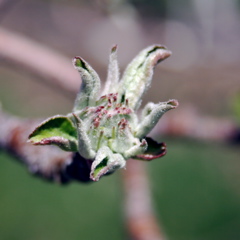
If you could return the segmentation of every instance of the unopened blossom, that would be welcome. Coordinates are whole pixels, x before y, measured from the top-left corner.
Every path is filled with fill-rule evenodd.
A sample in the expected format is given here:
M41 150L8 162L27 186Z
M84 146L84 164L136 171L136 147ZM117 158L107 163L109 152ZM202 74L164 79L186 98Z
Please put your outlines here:
M117 169L125 167L126 161L130 158L144 160L148 161L163 156L166 152L166 148L165 144L156 142L146 136L154 127L165 112L178 106L177 100L171 100L155 104L151 102L146 105L142 110L140 116L136 113L140 106L142 97L150 86L153 74L153 69L158 63L171 55L171 52L161 45L154 45L148 47L140 52L131 62L126 69L121 78L120 77L117 59L117 45L111 49L107 79L102 92L101 93L100 79L98 75L92 67L84 60L80 57L73 58L73 64L80 74L82 81L81 87L76 99L72 112L64 116L59 115L51 117L38 126L29 137L29 141L35 145L47 145L51 144L56 145L66 151L78 152L84 158L92 161L90 177L93 181L98 181L100 177L107 173L111 173Z

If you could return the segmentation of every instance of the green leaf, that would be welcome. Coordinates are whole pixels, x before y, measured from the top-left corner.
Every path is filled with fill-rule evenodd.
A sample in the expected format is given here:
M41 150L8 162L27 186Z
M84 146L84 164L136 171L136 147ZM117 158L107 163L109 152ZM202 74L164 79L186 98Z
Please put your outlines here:
M172 109L173 109L177 108L179 104L177 100L173 99L170 100L166 102L161 102L157 104L151 103L151 102L147 104L144 108L142 112L142 115L140 123L137 128L135 136L139 138L142 138L146 136L155 126L164 113Z
M91 106L95 105L96 99L97 99L100 88L100 80L98 75L95 71L85 60L80 57L75 57L73 60L73 64L80 74L81 78L82 81L80 90L76 98L73 110L73 112L75 112L84 108L88 106Z
M232 100L232 108L234 115L235 116L237 121L240 123L240 92L237 92L234 96Z
M102 93L102 95L106 95L107 94L116 92L118 90L119 74L119 68L117 58L117 45L116 45L112 47L109 59L108 71L107 78L105 85L105 87Z
M100 148L92 165L91 168L90 178L94 181L98 181L103 175L114 172L117 169L122 168L125 166L126 162L121 154L114 154L108 147L104 146L105 147Z
M99 163L92 172L90 176L91 176L91 179L95 181L99 180L100 177L108 172L109 168L108 167L108 157L107 157L103 159L102 162Z
M93 167L90 174L90 178L94 181L98 181L103 175L109 174L115 171L116 169L121 168L121 166L118 162L112 161L107 157L106 156L94 169Z
M35 145L56 145L62 149L66 151L71 151L75 152L78 151L77 144L77 134L76 129L73 125L72 121L68 118L64 116L57 115L48 119L42 123L30 134L29 138L29 142Z
M129 100L129 106L134 109L139 108L143 94L146 92L150 85L152 79L154 67L161 61L162 61L171 55L171 52L161 45L153 45L141 51L132 61L128 66L125 71L121 80L120 85L122 92L122 98Z
M167 148L165 143L159 143L148 137L146 139L148 146L147 150L143 153L145 154L136 155L138 156L132 158L145 161L151 161L151 160L159 158L164 156L165 154L166 156Z
M91 143L91 142L88 135L83 122L75 113L72 113L73 119L75 122L77 131L78 143L78 150L81 156L82 156L87 159L92 159L95 157L96 153L93 149Z

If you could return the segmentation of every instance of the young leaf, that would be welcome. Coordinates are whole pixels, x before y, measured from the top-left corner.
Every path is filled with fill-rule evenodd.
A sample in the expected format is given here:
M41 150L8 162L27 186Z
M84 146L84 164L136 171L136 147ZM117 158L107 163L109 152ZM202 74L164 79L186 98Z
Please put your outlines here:
M84 125L83 121L74 113L72 113L72 115L74 119L77 131L78 145L78 150L81 156L82 156L87 159L92 159L95 157L96 153L93 149L91 145L91 142L88 136L85 128Z
M95 103L96 99L97 99L100 88L100 80L98 75L95 71L85 60L80 57L75 57L73 60L73 64L80 74L81 78L82 81L80 90L75 101L73 112L75 112L84 108L87 106L93 106Z
M116 45L112 47L109 59L109 63L108 70L107 79L105 85L104 92L103 90L102 95L104 95L117 91L117 86L119 79L119 68L117 58L117 45Z
M100 178L102 176L108 173L112 173L113 172L117 169L122 168L125 166L126 162L122 156L123 155L117 154L113 154L113 153L107 146L100 148L92 165L91 168L90 178L94 181L98 181Z
M142 116L141 121L137 127L135 136L139 138L143 138L144 137L152 130L164 113L172 109L175 109L179 104L177 100L173 99L170 100L166 102L161 102L157 104L151 103L151 102L147 104L144 108L142 112Z
M161 45L154 45L145 49L138 54L132 61L128 66L124 73L123 77L120 83L122 90L122 97L129 100L129 106L134 109L136 109L140 106L140 102L143 95L149 87L152 79L153 74L153 70L156 64L170 56L171 52Z
M35 145L56 145L66 151L72 151L74 152L78 150L77 147L77 133L70 119L64 116L57 115L48 119L42 123L30 134L29 139L28 141Z

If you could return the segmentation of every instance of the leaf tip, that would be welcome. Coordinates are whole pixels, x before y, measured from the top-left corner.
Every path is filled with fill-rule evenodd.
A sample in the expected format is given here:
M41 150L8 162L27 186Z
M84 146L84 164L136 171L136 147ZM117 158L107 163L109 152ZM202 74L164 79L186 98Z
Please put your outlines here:
M167 104L172 108L170 109L174 109L178 107L179 105L179 104L178 100L174 99L172 99L168 101Z
M81 57L77 56L75 57L74 57L72 61L75 68L85 68L85 64L83 59Z
M111 49L111 53L113 53L117 51L118 45L116 43Z
M154 65L154 66L164 60L172 55L172 52L169 50L163 45L154 45L150 48L152 49L148 52L147 56L151 55L153 56L152 65Z

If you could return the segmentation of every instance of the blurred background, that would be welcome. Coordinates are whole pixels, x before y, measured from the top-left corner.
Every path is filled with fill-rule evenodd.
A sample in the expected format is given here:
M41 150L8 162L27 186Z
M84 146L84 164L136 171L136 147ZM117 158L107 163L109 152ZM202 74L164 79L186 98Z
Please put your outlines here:
M165 45L174 53L171 57L156 67L152 85L145 97L143 104L149 101L158 102L174 98L179 100L180 107L164 116L152 134L156 138L167 143L169 152L164 158L147 163L155 212L161 222L161 226L169 240L240 240L240 152L237 132L240 122L240 0L90 0L0 0L0 102L4 110L23 118L47 117L57 114L66 114L71 110L75 95L65 94L54 86L50 86L24 69L6 61L1 52L22 47L3 40L3 35L7 32L15 39L26 39L37 45L43 45L50 51L54 51L68 59L70 69L72 57L79 55L88 61L99 74L103 82L106 76L109 50L114 44L118 44L119 68L123 71L128 62L142 49L157 42ZM127 239L124 222L122 188L119 173L103 178L100 182L86 185L74 183L64 187L47 183L33 176L2 149L0 155L0 238L5 240L24 239L38 240L45 239ZM33 61L40 61L36 55L31 56L31 51L17 57L29 54ZM71 78L78 78L78 75L72 67Z

